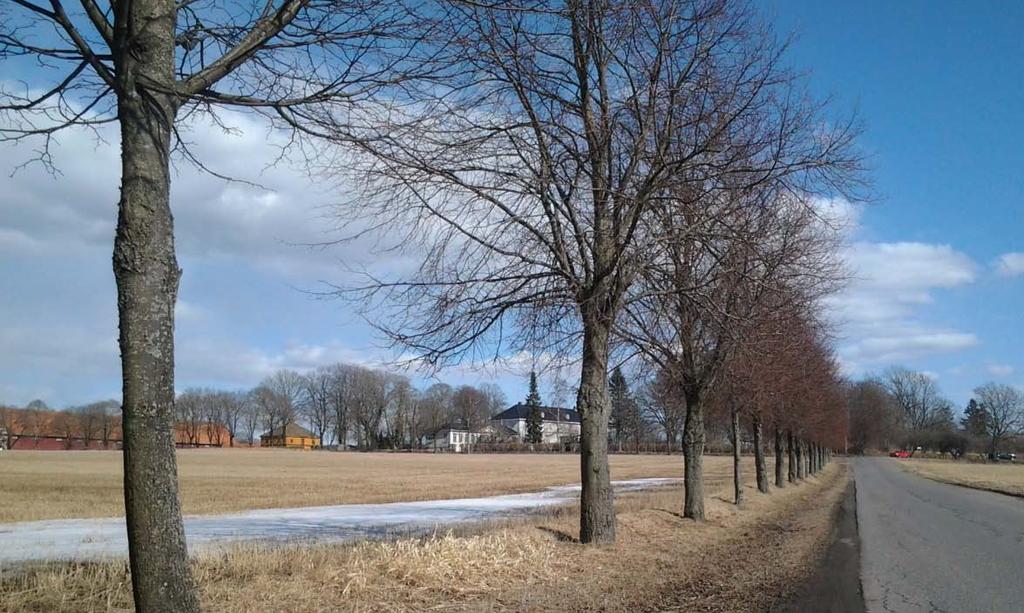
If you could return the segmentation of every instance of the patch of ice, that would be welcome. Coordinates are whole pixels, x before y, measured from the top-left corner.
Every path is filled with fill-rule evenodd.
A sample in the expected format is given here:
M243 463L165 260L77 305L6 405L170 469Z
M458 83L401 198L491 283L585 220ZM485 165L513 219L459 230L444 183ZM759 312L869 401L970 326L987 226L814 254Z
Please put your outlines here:
M214 550L227 544L245 541L296 541L341 542L383 537L397 533L428 532L438 528L502 518L573 501L581 489L579 484L551 487L541 492L476 498L373 504L358 504L282 509L268 509L213 516L186 516L184 520L187 541L191 552ZM126 525L123 518L52 520L0 525L0 568L6 564L51 560L95 560L126 557L127 553ZM616 492L640 490L678 482L680 479L648 478L612 482Z

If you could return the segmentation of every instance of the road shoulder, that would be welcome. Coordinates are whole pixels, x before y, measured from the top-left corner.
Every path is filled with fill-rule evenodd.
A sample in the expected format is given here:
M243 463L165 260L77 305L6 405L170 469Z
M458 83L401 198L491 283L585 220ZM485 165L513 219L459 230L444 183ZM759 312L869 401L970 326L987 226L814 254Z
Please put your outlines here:
M845 613L866 610L860 578L860 547L856 511L856 481L851 477L841 502L835 511L831 541L818 568L803 587L789 600L771 610L776 613L800 613L810 611L818 613Z

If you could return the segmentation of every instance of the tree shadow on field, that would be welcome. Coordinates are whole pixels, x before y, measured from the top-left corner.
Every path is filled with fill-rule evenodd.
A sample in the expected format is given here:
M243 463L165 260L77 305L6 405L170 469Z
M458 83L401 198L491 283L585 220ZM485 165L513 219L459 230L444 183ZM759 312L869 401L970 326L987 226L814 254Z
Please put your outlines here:
M579 542L577 538L563 531L545 526L537 526L538 530L552 534L559 542L566 542L577 543Z
M686 517L680 512L667 509L663 508L655 508L652 510L660 512L665 513L679 519L686 519Z

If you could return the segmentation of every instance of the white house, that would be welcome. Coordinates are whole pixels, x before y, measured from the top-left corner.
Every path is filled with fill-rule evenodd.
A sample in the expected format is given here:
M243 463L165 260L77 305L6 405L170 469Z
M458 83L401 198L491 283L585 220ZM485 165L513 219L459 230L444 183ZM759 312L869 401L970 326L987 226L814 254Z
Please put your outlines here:
M479 442L488 442L514 440L518 438L517 433L499 424L494 423L486 425L472 432L460 423L456 423L445 426L433 434L427 441L427 447L439 451L449 451L457 453L468 451Z
M581 426L580 416L578 412L574 410L556 407L539 407L542 419L542 443L554 443L575 441L579 438ZM523 403L518 403L491 418L492 424L499 424L515 432L524 441L527 434L527 421L531 407Z
M451 451L458 453L465 451L479 440L481 434L477 432L471 432L465 427L458 425L450 425L442 428L434 433L431 438L427 440L427 446L437 451Z

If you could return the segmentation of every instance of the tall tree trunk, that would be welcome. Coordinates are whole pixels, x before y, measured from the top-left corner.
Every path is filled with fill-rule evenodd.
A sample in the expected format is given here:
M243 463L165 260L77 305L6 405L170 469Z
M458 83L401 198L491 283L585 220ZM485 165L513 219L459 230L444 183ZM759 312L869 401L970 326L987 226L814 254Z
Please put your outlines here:
M769 489L769 484L766 469L766 460L764 450L762 426L762 422L760 414L755 412L752 423L753 431L753 442L754 450L756 479L758 491L762 493L768 493Z
M691 391L686 394L687 409L683 434L684 476L684 517L702 521L705 517L702 461L706 435L705 432L703 408L699 391Z
M581 477L580 542L585 543L610 543L615 541L615 515L608 460L608 439L611 404L608 386L608 363L610 332L610 321L605 318L585 317L580 387L577 398L577 408L581 417L580 451L581 457Z
M787 478L790 483L794 483L797 479L798 474L796 442L795 437L790 429L787 433L788 472Z
M123 436L124 488L129 554L135 604L138 611L199 611L198 597L190 572L178 495L174 436L174 311L180 273L174 251L173 220L170 208L169 153L175 103L161 94L141 90L135 78L144 77L167 83L173 64L173 2L150 2L133 3L129 24L119 23L133 41L118 66L123 83L118 107L122 144L122 182L113 258L113 266L117 287L123 382Z
M127 10L115 10L113 51L118 82L118 116L121 130L122 178L113 261L118 296L119 336L123 383L123 437L124 491L129 556L135 606L139 612L190 612L199 610L197 590L191 576L178 495L174 434L174 312L180 274L175 255L169 178L171 133L178 102L151 85L173 83L174 74L176 9L174 0L135 0Z
M795 448L797 468L797 478L802 481L806 476L804 451L803 441L799 438L795 438Z
M775 468L775 484L777 488L783 488L785 485L785 479L784 470L785 462L783 453L784 451L784 436L781 428L775 425L774 434Z
M742 502L743 498L741 469L740 428L740 418L738 410L733 409L731 419L731 426L733 449L734 503L738 505Z

